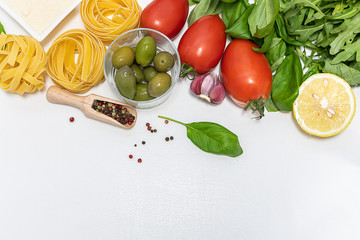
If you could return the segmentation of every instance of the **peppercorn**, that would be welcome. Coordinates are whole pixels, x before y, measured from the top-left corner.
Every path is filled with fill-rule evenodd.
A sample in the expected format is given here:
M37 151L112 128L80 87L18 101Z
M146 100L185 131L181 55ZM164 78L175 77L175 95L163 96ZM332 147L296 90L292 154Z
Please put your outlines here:
M144 141L142 141L142 143L144 146L146 142Z
M141 163L142 161L142 159L140 157L138 160L138 163Z
M165 140L168 141L169 141L169 137L166 137Z
M112 118L118 122L124 125L126 124L131 125L134 123L135 116L132 115L127 109L122 107L122 105L106 102L107 101L94 100L92 107L95 110L108 116Z
M74 120L74 117L70 117L69 120L70 122L74 122L75 118Z
M130 154L129 157L131 160L133 157L133 155Z
M170 122L167 120L165 120L165 124L168 124Z
M175 138L172 136L171 135L170 140L173 140Z

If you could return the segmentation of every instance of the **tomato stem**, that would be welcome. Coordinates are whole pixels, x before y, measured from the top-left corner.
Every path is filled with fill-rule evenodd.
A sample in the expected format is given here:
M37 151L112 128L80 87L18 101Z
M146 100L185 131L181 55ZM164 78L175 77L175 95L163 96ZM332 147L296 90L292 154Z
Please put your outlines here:
M181 67L180 79L181 78L187 77L190 81L191 80L195 79L196 75L197 75L193 68L194 67L192 67L185 63L183 63ZM189 76L190 72L192 75L192 77Z
M245 112L249 107L253 112L258 112L260 116L254 117L254 119L259 120L266 115L264 115L265 107L265 103L266 99L265 98L261 98L256 100L255 100L248 102L248 103L244 108Z

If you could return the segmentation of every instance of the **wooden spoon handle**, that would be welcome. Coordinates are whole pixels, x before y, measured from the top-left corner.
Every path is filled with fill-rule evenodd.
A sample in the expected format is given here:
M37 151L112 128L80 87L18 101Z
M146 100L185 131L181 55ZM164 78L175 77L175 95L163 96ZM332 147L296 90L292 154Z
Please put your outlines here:
M83 110L84 105L85 101L85 97L79 96L77 96L57 86L50 86L47 91L46 97L49 102L58 104L62 104L72 106L77 108L81 110Z

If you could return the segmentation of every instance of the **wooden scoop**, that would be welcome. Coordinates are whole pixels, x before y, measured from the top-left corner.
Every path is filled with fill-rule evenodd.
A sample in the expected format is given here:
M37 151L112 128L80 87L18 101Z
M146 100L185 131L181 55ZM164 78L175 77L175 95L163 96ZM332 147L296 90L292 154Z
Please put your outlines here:
M81 110L87 117L110 124L127 129L131 128L135 125L137 118L137 113L134 107L124 103L107 98L100 96L92 94L87 96L78 96L71 93L57 86L52 86L48 88L46 96L47 100L52 103L61 104L72 106L77 108ZM127 108L128 111L135 117L134 121L131 125L127 124L124 125L117 121L111 117L99 112L92 108L92 106L95 100L105 101L111 103L117 104Z

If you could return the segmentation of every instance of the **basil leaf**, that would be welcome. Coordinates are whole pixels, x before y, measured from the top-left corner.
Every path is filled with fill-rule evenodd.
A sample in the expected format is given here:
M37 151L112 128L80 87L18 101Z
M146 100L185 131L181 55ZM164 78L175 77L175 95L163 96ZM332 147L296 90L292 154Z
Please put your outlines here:
M188 0L189 4L189 6L191 6L199 3L201 1L199 0Z
M253 47L252 49L257 52L260 53L264 53L268 52L271 47L272 43L273 40L276 35L275 31L273 30L270 34L265 37L262 45L260 49L258 48Z
M240 0L240 1L232 3L225 3L224 6L222 14L222 18L227 29L231 27L239 17L243 14L246 9L248 5L248 3L244 0Z
M248 21L250 28L251 35L257 38L262 38L270 34L273 29L275 21L276 18L279 12L280 6L280 0L258 0L255 5L254 9L251 13L249 17Z
M190 14L187 23L188 21L188 28L192 24L197 20L202 17L206 15L212 15L221 13L223 9L223 4L221 1L217 0L201 0L193 9Z
M244 152L240 146L239 141L237 135L233 133L224 127L216 123L208 122L195 122L186 124L173 119L161 116L157 117L165 119L184 125L187 129L187 137L198 147L205 152L217 154L224 155L231 157L235 157L239 156Z
M247 9L245 11L236 21L230 28L225 31L226 33L235 38L244 39L252 39L251 33L250 33L248 21L248 17L251 13L254 7L254 5L252 5Z
M271 67L272 72L276 71L281 64L285 58L286 53L287 49L286 43L280 38L274 38L271 44L269 51L265 55Z
M291 111L293 103L297 97L299 92L299 87L302 81L303 76L303 72L299 56L294 52L287 56L282 63L274 75L271 95L272 99L277 107L281 111Z
M279 110L275 104L271 97L271 94L265 102L265 107L268 112L275 112L279 111Z
M3 33L1 32L6 33L4 27L1 23L0 21L0 33Z

